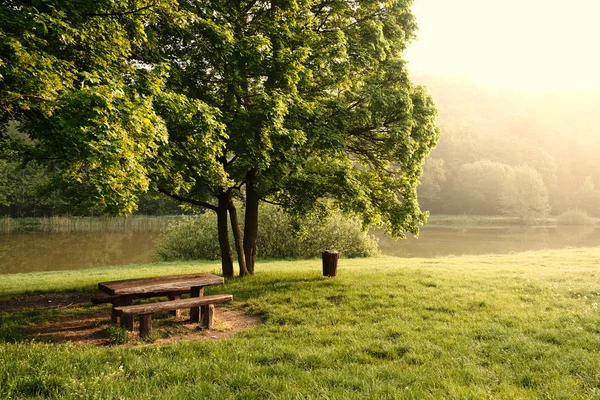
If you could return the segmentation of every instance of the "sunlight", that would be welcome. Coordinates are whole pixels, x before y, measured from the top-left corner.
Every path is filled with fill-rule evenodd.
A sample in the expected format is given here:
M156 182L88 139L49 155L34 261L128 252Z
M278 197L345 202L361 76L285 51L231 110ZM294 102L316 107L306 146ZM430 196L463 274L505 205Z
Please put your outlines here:
M413 10L419 25L417 39L405 53L412 71L468 78L481 83L531 90L600 88L600 54L595 50L600 36L600 25L595 22L600 12L600 3L593 0L575 0L568 3L551 0L507 0L501 3L477 0L416 0Z

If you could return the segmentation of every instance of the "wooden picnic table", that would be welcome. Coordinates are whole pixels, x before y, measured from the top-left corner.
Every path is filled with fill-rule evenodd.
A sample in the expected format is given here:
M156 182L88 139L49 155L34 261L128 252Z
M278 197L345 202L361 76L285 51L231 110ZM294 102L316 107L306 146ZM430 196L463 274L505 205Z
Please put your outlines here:
M118 296L118 300L114 306L127 306L132 304L133 300L136 296L151 297L154 293L157 296L162 296L171 292L179 292L183 289L189 288L190 292L190 297L199 297L204 295L204 287L212 285L224 284L224 278L211 274L186 274L184 275L174 275L103 282L98 284L98 289L103 292L109 295ZM123 327L133 330L133 316L122 316L120 322ZM190 310L190 318L192 322L198 322L200 319L200 307L192 307Z

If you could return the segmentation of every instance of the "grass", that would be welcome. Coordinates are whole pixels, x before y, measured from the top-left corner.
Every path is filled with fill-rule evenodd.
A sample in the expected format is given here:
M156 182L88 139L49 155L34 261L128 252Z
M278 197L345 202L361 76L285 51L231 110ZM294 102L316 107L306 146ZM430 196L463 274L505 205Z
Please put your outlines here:
M585 399L600 398L600 314L598 308L600 293L600 248L497 255L418 259L383 258L341 260L336 279L321 278L319 260L260 262L255 277L228 280L225 286L216 290L234 294L234 304L264 318L265 323L222 341L185 342L168 345L126 345L102 348L70 344L52 345L22 339L17 332L31 324L43 324L45 320L60 318L61 311L2 314L0 332L4 330L4 343L0 343L0 398L130 399L203 398L222 399L359 399L455 399L512 398ZM0 283L0 292L6 298L32 291L88 290L101 280L196 271L216 272L218 263L172 263L79 271L6 275Z

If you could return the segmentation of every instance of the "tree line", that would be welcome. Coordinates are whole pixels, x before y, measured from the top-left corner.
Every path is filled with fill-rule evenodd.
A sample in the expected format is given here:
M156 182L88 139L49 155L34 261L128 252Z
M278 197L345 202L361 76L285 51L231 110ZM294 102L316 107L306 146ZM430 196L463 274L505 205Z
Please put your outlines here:
M438 123L442 131L440 142L425 163L419 191L419 196L422 206L433 213L483 215L508 215L526 218L560 214L568 210L578 209L600 218L600 142L600 118L592 106L600 103L600 92L574 92L562 91L538 94L488 88L465 80L455 80L431 76L419 76L419 82L427 84L435 99L440 113Z

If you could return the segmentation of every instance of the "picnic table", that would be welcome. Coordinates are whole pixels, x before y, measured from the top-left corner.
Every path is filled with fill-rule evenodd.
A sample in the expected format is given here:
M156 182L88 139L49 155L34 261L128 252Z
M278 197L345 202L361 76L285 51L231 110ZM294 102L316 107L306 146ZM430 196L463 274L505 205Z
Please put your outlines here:
M211 274L202 273L198 274L174 275L103 282L98 284L98 289L111 296L116 296L113 302L112 317L116 321L116 316L120 316L120 325L133 331L133 315L149 316L155 310L186 308L182 306L186 300L190 305L190 318L192 322L199 322L201 315L199 302L191 299L204 296L204 288L207 286L223 284L224 278ZM169 296L170 302L157 303L157 306L140 308L135 315L122 310L132 305L135 298L144 297L159 297L161 296ZM181 294L190 291L190 299L177 300ZM144 322L141 322L141 332L142 332ZM148 320L146 324L152 321Z

